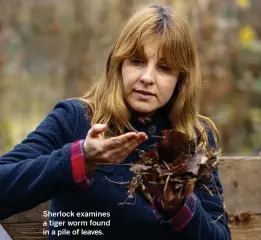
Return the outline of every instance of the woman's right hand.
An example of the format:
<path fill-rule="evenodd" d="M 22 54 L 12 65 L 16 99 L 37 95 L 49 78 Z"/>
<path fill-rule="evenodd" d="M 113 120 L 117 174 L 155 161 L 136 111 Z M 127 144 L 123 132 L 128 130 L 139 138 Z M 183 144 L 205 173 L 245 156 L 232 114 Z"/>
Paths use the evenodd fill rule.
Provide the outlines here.
<path fill-rule="evenodd" d="M 108 125 L 104 124 L 94 124 L 94 126 L 89 130 L 86 138 L 84 142 L 84 149 L 86 162 L 94 165 L 99 164 L 118 164 L 125 160 L 128 155 L 132 152 L 142 143 L 148 139 L 147 135 L 142 132 L 138 133 L 134 132 L 130 132 L 122 135 L 106 139 L 103 138 L 101 134 L 106 131 Z"/>

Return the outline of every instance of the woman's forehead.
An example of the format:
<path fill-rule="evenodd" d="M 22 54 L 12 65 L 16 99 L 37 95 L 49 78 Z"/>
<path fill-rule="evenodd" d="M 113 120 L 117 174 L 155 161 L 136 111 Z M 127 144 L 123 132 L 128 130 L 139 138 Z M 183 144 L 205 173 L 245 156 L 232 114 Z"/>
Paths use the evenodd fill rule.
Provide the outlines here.
<path fill-rule="evenodd" d="M 142 43 L 138 43 L 137 46 L 135 53 L 137 53 L 144 56 L 149 58 L 157 56 L 157 57 L 161 59 L 162 58 L 166 59 L 167 58 L 172 58 L 171 56 L 170 49 L 167 45 L 162 39 L 158 38 L 152 38 L 145 41 Z"/>
<path fill-rule="evenodd" d="M 162 41 L 157 40 L 156 41 L 150 42 L 145 43 L 141 48 L 142 53 L 141 54 L 145 56 L 147 58 L 152 58 L 156 57 L 158 58 L 162 58 L 164 57 L 163 50 L 163 46 L 161 42 Z"/>

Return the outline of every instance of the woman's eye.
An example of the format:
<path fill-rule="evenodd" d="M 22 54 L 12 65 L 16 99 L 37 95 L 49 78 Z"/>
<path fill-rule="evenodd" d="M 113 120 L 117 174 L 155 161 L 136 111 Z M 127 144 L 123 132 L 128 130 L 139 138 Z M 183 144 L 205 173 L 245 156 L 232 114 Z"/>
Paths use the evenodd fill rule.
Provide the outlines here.
<path fill-rule="evenodd" d="M 138 58 L 131 58 L 131 61 L 135 64 L 140 65 L 138 64 L 143 64 L 144 62 L 142 59 Z"/>
<path fill-rule="evenodd" d="M 167 67 L 169 66 L 164 65 L 160 65 L 159 68 L 164 71 L 171 71 L 171 68 Z"/>

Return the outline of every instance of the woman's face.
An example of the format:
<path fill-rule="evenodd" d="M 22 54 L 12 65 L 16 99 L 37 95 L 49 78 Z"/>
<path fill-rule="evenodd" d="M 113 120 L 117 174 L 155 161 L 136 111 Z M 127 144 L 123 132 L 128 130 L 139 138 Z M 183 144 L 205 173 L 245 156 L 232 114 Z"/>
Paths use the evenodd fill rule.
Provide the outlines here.
<path fill-rule="evenodd" d="M 139 112 L 148 116 L 152 116 L 155 112 L 155 111 L 163 106 L 168 102 L 171 97 L 176 85 L 178 78 L 178 72 L 171 69 L 166 65 L 167 63 L 163 61 L 161 54 L 159 51 L 160 43 L 159 41 L 153 41 L 155 42 L 148 43 L 144 45 L 144 54 L 141 55 L 137 54 L 128 59 L 124 60 L 122 67 L 123 88 L 125 100 L 130 107 L 135 111 Z"/>

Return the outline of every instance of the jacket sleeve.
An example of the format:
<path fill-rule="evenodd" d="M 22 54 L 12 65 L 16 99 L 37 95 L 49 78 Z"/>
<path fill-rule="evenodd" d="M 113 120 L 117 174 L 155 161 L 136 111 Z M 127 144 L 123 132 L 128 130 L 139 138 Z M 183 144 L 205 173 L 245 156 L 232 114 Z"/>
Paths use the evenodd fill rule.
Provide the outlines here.
<path fill-rule="evenodd" d="M 153 200 L 153 207 L 154 215 L 163 223 L 170 224 L 175 236 L 181 239 L 202 240 L 231 240 L 231 234 L 228 225 L 228 217 L 224 207 L 223 196 L 223 189 L 218 174 L 218 169 L 215 169 L 212 174 L 212 178 L 205 185 L 211 192 L 205 190 L 207 189 L 196 188 L 192 194 L 185 199 L 185 202 L 179 213 L 171 218 L 164 216 L 161 211 L 162 207 L 156 196 Z M 210 145 L 215 148 L 215 143 L 213 135 L 210 131 L 208 134 Z"/>
<path fill-rule="evenodd" d="M 21 143 L 17 145 L 9 152 L 0 157 L 0 220 L 7 218 L 14 214 L 28 210 L 50 199 L 71 189 L 78 188 L 75 178 L 79 184 L 79 179 L 86 180 L 83 172 L 83 156 L 78 146 L 80 146 L 79 141 L 72 142 L 75 136 L 78 116 L 75 106 L 70 99 L 57 103 L 52 112 L 48 114 L 46 118 L 40 123 L 38 127 L 27 136 Z M 71 163 L 72 159 L 74 159 L 75 163 Z M 80 174 L 84 177 L 79 178 Z M 74 165 L 75 171 L 72 165 Z"/>

